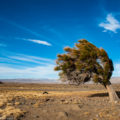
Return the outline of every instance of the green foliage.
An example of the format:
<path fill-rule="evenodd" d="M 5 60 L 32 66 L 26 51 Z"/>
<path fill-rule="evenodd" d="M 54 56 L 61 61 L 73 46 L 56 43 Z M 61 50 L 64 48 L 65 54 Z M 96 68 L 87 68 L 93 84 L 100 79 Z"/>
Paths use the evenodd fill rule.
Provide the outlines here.
<path fill-rule="evenodd" d="M 67 52 L 71 52 L 73 50 L 69 47 L 65 47 L 64 50 Z"/>
<path fill-rule="evenodd" d="M 99 81 L 99 78 L 97 74 L 96 73 L 93 77 L 93 81 L 96 83 L 100 82 Z"/>
<path fill-rule="evenodd" d="M 112 74 L 113 69 L 114 71 L 112 60 L 110 60 L 105 50 L 100 48 L 100 49 L 95 46 L 86 40 L 84 39 L 80 40 L 74 45 L 76 46 L 72 48 L 68 47 L 65 47 L 64 50 L 68 53 L 62 54 L 58 54 L 57 56 L 58 58 L 56 62 L 57 66 L 55 68 L 56 71 L 60 70 L 61 71 L 59 75 L 60 75 L 61 78 L 65 78 L 68 81 L 72 83 L 76 83 L 79 84 L 83 82 L 86 82 L 90 80 L 93 80 L 94 82 L 104 84 L 104 85 L 108 83 L 110 78 Z"/>

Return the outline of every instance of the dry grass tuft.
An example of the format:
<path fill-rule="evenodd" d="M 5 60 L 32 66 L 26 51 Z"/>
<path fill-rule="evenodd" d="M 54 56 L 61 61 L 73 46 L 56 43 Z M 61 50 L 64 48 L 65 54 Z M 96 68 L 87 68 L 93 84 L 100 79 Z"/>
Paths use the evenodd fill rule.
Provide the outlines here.
<path fill-rule="evenodd" d="M 0 109 L 0 113 L 2 117 L 0 117 L 0 119 L 5 120 L 11 116 L 13 116 L 14 119 L 18 119 L 20 116 L 24 115 L 25 111 L 21 111 L 20 109 L 16 108 L 15 108 L 12 106 L 6 106 L 6 108 L 4 109 Z"/>

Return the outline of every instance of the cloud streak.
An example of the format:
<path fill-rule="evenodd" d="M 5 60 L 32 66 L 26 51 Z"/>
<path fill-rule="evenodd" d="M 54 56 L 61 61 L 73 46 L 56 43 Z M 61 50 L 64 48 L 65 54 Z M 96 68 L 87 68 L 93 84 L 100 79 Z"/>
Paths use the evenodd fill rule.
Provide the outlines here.
<path fill-rule="evenodd" d="M 34 79 L 42 78 L 46 78 L 53 79 L 57 78 L 57 71 L 56 73 L 53 69 L 54 67 L 55 66 L 51 64 L 51 65 L 38 66 L 34 67 L 29 67 L 22 69 L 15 68 L 11 67 L 5 66 L 0 65 L 0 72 L 1 70 L 0 74 L 0 78 L 3 79 L 5 79 L 10 78 L 8 79 L 23 78 L 36 78 Z"/>
<path fill-rule="evenodd" d="M 0 18 L 0 20 L 7 23 L 16 27 L 29 33 L 37 37 L 42 37 L 44 39 L 49 39 L 47 37 L 41 34 L 31 30 L 31 29 L 28 28 L 16 23 L 13 21 L 2 18 Z"/>
<path fill-rule="evenodd" d="M 45 35 L 42 34 L 32 30 L 26 27 L 16 23 L 14 21 L 8 20 L 4 18 L 0 18 L 1 21 L 8 23 L 8 24 L 13 26 L 24 31 L 25 32 L 26 32 L 38 38 L 51 41 L 51 42 L 51 43 L 50 42 L 49 44 L 47 41 L 40 40 L 39 39 L 39 43 L 38 42 L 38 41 L 36 42 L 36 39 L 34 42 L 36 43 L 41 44 L 48 45 L 46 46 L 51 46 L 51 44 L 53 44 L 59 47 L 61 47 L 60 44 L 55 42 Z M 55 31 L 52 27 L 49 31 L 48 29 L 48 31 L 53 33 L 53 35 L 56 35 L 62 39 L 60 33 Z M 46 30 L 48 28 L 45 29 L 44 27 L 42 28 Z M 21 38 L 16 38 L 19 39 Z"/>
<path fill-rule="evenodd" d="M 33 39 L 23 39 L 34 43 L 45 45 L 48 46 L 53 46 L 51 44 L 46 41 Z"/>
<path fill-rule="evenodd" d="M 17 54 L 14 56 L 8 56 L 8 58 L 15 60 L 26 62 L 28 62 L 40 64 L 47 64 L 45 65 L 50 64 L 54 64 L 54 60 L 40 57 L 35 56 L 31 56 L 23 54 Z"/>
<path fill-rule="evenodd" d="M 57 71 L 56 73 L 54 70 L 55 65 L 54 60 L 40 57 L 35 56 L 31 56 L 23 54 L 18 54 L 12 53 L 10 54 L 12 55 L 7 55 L 4 57 L 0 57 L 0 79 L 7 79 L 24 78 L 32 78 L 30 79 L 35 78 L 33 79 L 45 78 L 54 79 L 58 77 Z M 15 55 L 13 56 L 12 54 L 13 54 Z M 28 64 L 30 65 L 27 65 Z"/>
<path fill-rule="evenodd" d="M 106 21 L 99 24 L 99 26 L 104 28 L 104 31 L 103 32 L 111 31 L 115 33 L 117 33 L 117 30 L 120 29 L 120 23 L 112 14 L 108 14 L 106 18 Z"/>

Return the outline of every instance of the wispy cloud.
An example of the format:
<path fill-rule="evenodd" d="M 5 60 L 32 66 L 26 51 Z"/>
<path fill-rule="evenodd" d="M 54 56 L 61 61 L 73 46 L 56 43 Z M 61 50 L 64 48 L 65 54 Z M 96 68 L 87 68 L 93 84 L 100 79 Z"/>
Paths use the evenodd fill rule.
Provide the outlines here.
<path fill-rule="evenodd" d="M 0 42 L 0 47 L 6 47 L 8 45 L 1 43 Z"/>
<path fill-rule="evenodd" d="M 22 54 L 9 53 L 11 54 L 9 55 L 4 56 L 6 57 L 0 57 L 0 79 L 4 79 L 9 78 L 13 79 L 14 78 L 47 78 L 52 79 L 57 78 L 58 74 L 57 76 L 57 72 L 54 71 L 54 69 L 55 65 L 54 60 L 46 58 L 39 57 L 37 56 L 33 56 Z M 28 64 L 30 65 L 27 65 Z"/>
<path fill-rule="evenodd" d="M 22 57 L 16 56 L 9 56 L 9 58 L 16 60 L 29 62 L 40 64 L 45 64 L 42 62 L 31 59 Z"/>
<path fill-rule="evenodd" d="M 30 67 L 24 68 L 22 69 L 10 67 L 6 66 L 0 65 L 0 72 L 1 70 L 0 75 L 1 80 L 3 77 L 3 79 L 10 78 L 8 79 L 19 78 L 37 78 L 35 79 L 40 78 L 46 78 L 53 79 L 57 78 L 57 72 L 56 72 L 53 70 L 54 66 L 55 65 L 50 64 L 52 65 L 49 65 L 45 66 L 47 65 L 42 66 Z"/>
<path fill-rule="evenodd" d="M 44 39 L 49 39 L 47 37 L 41 34 L 30 29 L 15 22 L 10 20 L 8 20 L 4 18 L 0 18 L 0 20 L 5 22 L 16 27 L 29 33 L 37 37 L 40 37 Z"/>
<path fill-rule="evenodd" d="M 51 40 L 51 38 L 46 36 L 46 34 L 35 32 L 37 31 L 31 30 L 31 29 L 26 27 L 26 26 L 21 25 L 15 22 L 4 18 L 0 18 L 0 22 L 1 21 L 8 23 L 10 25 L 12 25 L 17 28 L 23 30 L 21 31 L 26 32 L 38 38 L 43 39 L 43 40 L 39 40 L 39 43 L 38 40 L 36 42 L 36 38 L 34 41 L 35 43 L 42 44 L 49 46 L 51 46 L 51 43 L 59 47 L 61 47 L 59 43 L 54 42 L 52 38 Z M 56 34 L 61 40 L 62 38 L 61 39 L 62 34 L 61 36 L 60 32 L 58 32 L 52 28 L 48 29 L 50 30 L 44 29 L 47 27 L 40 27 L 43 32 L 43 30 L 53 33 L 54 37 Z M 43 41 L 46 40 L 48 40 L 52 42 L 50 43 L 46 42 L 48 41 Z"/>
<path fill-rule="evenodd" d="M 48 45 L 46 46 L 51 46 L 51 44 L 46 41 L 33 39 L 23 39 L 25 40 L 39 44 Z"/>
<path fill-rule="evenodd" d="M 35 56 L 31 56 L 23 54 L 17 54 L 14 56 L 8 56 L 8 58 L 15 60 L 23 61 L 35 63 L 40 64 L 47 64 L 45 65 L 50 64 L 54 64 L 54 60 L 40 57 Z"/>
<path fill-rule="evenodd" d="M 20 54 L 23 55 L 25 57 L 26 56 L 27 58 L 31 58 L 37 60 L 48 62 L 53 63 L 54 61 L 54 60 L 46 58 L 45 58 L 34 56 L 33 56 Z"/>
<path fill-rule="evenodd" d="M 4 50 L 2 51 L 0 51 L 0 57 L 1 55 L 0 60 L 0 62 L 5 63 L 12 63 L 10 64 L 16 63 L 20 63 L 20 65 L 22 64 L 26 65 L 25 64 L 29 65 L 28 64 L 30 65 L 31 63 L 32 66 L 37 65 L 44 65 L 55 64 L 55 60 L 53 59 L 43 57 L 30 55 L 31 54 L 24 54 L 12 52 Z"/>
<path fill-rule="evenodd" d="M 111 31 L 115 33 L 118 33 L 116 32 L 118 28 L 119 30 L 120 28 L 120 23 L 112 14 L 108 14 L 106 18 L 106 21 L 99 24 L 99 26 L 104 28 L 104 31 L 103 32 Z"/>

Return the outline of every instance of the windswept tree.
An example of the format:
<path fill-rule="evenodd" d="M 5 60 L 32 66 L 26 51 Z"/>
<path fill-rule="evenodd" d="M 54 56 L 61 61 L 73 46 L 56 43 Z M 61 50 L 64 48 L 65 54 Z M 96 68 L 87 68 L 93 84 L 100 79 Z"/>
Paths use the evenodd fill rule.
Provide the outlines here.
<path fill-rule="evenodd" d="M 58 59 L 56 61 L 57 66 L 55 68 L 56 71 L 60 71 L 59 75 L 61 80 L 67 82 L 74 84 L 74 83 L 78 85 L 82 83 L 88 82 L 88 81 L 92 80 L 93 82 L 102 84 L 108 91 L 111 103 L 112 102 L 119 101 L 119 99 L 116 93 L 113 89 L 111 84 L 110 79 L 112 75 L 113 70 L 114 70 L 112 61 L 108 56 L 105 50 L 101 48 L 97 48 L 97 47 L 86 40 L 84 39 L 80 40 L 75 45 L 75 47 L 71 48 L 70 47 L 66 47 L 63 49 L 67 52 L 64 54 L 59 54 L 57 55 Z"/>

